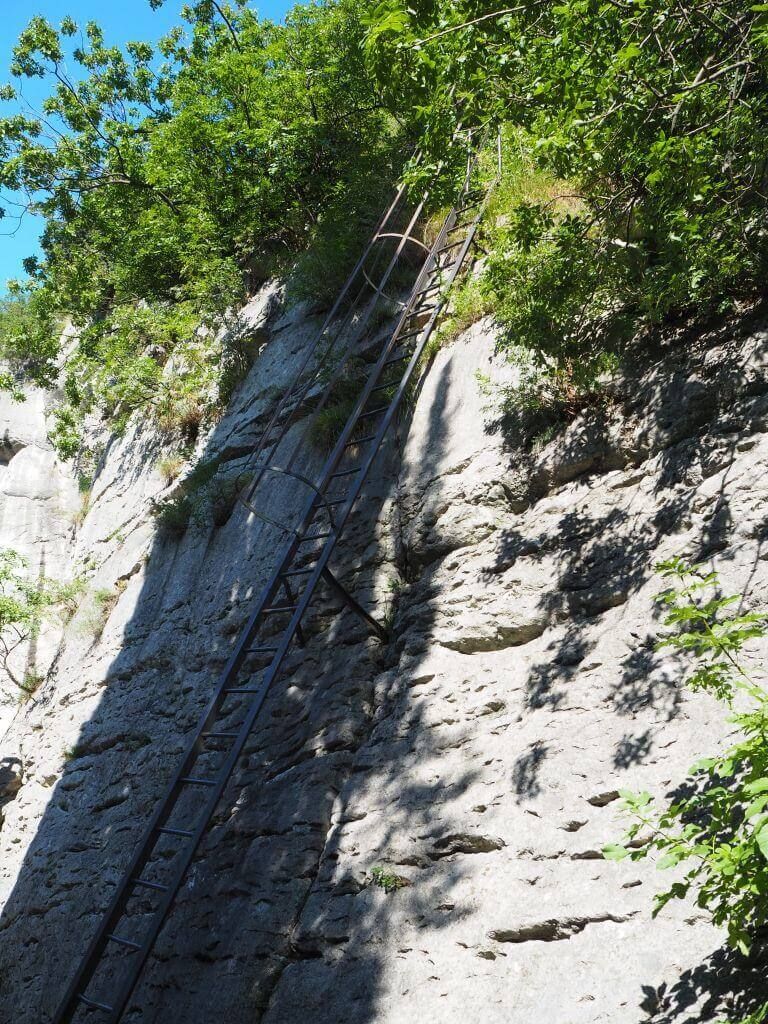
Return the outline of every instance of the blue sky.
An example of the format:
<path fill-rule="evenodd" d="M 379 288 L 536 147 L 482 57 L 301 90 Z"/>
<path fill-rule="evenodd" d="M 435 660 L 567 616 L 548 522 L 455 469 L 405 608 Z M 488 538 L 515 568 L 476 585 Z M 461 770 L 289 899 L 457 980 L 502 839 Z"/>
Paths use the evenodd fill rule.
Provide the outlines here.
<path fill-rule="evenodd" d="M 103 27 L 107 43 L 123 43 L 133 40 L 155 41 L 181 20 L 179 14 L 184 0 L 168 0 L 159 11 L 152 12 L 148 0 L 114 0 L 105 4 L 102 0 L 2 0 L 2 17 L 0 21 L 0 84 L 10 80 L 9 69 L 12 48 L 21 32 L 31 17 L 39 13 L 57 26 L 65 15 L 70 15 L 80 24 L 94 19 Z M 41 223 L 35 218 L 25 216 L 19 226 L 9 218 L 0 224 L 0 294 L 4 293 L 7 279 L 23 275 L 22 259 L 37 252 Z M 281 0 L 263 0 L 253 5 L 262 16 L 278 20 L 292 4 Z M 25 94 L 34 104 L 46 91 L 25 85 Z M 11 113 L 11 105 L 3 103 L 2 114 Z"/>

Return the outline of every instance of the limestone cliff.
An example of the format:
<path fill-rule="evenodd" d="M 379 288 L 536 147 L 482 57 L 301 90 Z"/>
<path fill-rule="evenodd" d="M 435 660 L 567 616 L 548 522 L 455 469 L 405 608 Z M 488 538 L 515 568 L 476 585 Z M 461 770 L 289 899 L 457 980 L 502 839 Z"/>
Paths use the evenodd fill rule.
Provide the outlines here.
<path fill-rule="evenodd" d="M 316 603 L 306 648 L 291 655 L 151 960 L 128 1021 L 199 1024 L 222 1017 L 235 1024 L 404 1024 L 423 1019 L 468 1024 L 690 1022 L 718 1018 L 721 991 L 748 987 L 753 966 L 736 964 L 722 949 L 722 938 L 695 907 L 679 904 L 651 921 L 651 895 L 661 885 L 651 864 L 607 864 L 598 851 L 623 831 L 614 800 L 622 787 L 667 792 L 683 779 L 689 763 L 726 733 L 720 710 L 708 697 L 682 691 L 675 658 L 655 651 L 654 561 L 676 553 L 710 562 L 751 607 L 768 603 L 765 535 L 768 450 L 768 370 L 761 322 L 730 325 L 711 335 L 674 339 L 611 386 L 610 400 L 580 416 L 536 452 L 518 447 L 476 386 L 475 373 L 502 373 L 487 320 L 438 353 L 412 406 L 370 479 L 333 568 L 371 610 L 393 622 L 393 640 L 384 648 L 327 594 Z M 276 533 L 237 504 L 225 523 L 194 521 L 181 539 L 159 534 L 151 506 L 168 491 L 156 463 L 168 450 L 152 425 L 137 419 L 122 438 L 107 438 L 84 521 L 71 530 L 39 509 L 77 504 L 73 483 L 52 467 L 38 398 L 23 411 L 28 428 L 6 431 L 2 541 L 35 553 L 46 539 L 46 572 L 85 573 L 90 593 L 111 591 L 97 626 L 89 595 L 67 629 L 52 671 L 33 701 L 17 709 L 0 747 L 7 775 L 0 833 L 0 1018 L 26 1024 L 48 1020 L 206 698 L 244 616 L 244 603 L 273 565 Z M 269 288 L 246 311 L 267 340 L 225 417 L 199 445 L 198 455 L 237 471 L 317 323 L 301 310 L 280 311 Z M 394 893 L 371 883 L 377 866 L 400 880 Z"/>
<path fill-rule="evenodd" d="M 28 388 L 24 402 L 14 401 L 6 392 L 0 395 L 0 549 L 11 549 L 24 558 L 31 576 L 60 578 L 67 574 L 75 517 L 79 504 L 76 484 L 71 471 L 58 460 L 48 439 L 46 426 L 48 398 L 40 389 Z M 9 677 L 9 671 L 17 681 L 44 677 L 50 668 L 62 637 L 61 625 L 54 620 L 45 622 L 39 636 L 32 642 L 22 643 L 11 652 L 7 667 L 0 668 L 0 737 L 4 734 L 16 711 L 21 690 Z"/>

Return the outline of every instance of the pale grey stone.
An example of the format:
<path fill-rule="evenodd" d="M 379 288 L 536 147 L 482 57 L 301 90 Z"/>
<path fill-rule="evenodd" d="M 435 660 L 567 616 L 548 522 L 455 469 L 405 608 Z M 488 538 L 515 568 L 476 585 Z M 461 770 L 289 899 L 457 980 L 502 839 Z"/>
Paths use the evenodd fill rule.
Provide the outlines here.
<path fill-rule="evenodd" d="M 749 608 L 768 604 L 765 507 L 768 496 L 768 382 L 763 334 L 702 339 L 612 384 L 611 414 L 587 410 L 535 455 L 505 439 L 474 378 L 477 370 L 514 385 L 518 377 L 495 352 L 494 326 L 488 319 L 436 356 L 417 401 L 384 452 L 334 562 L 339 576 L 393 629 L 387 648 L 372 640 L 332 594 L 318 593 L 304 648 L 295 648 L 271 694 L 136 994 L 131 1024 L 203 1023 L 224 1016 L 233 1024 L 407 1024 L 420 1019 L 459 1024 L 519 1024 L 543 1018 L 562 1024 L 685 1024 L 726 1016 L 719 992 L 747 990 L 760 969 L 737 964 L 722 952 L 723 936 L 691 904 L 673 904 L 652 921 L 652 896 L 664 883 L 650 863 L 606 863 L 600 849 L 623 834 L 620 789 L 667 794 L 698 756 L 725 744 L 728 726 L 717 702 L 684 689 L 678 659 L 653 649 L 659 624 L 653 563 L 674 554 L 706 560 L 721 573 L 724 592 L 745 592 Z M 77 531 L 62 513 L 78 500 L 69 468 L 58 465 L 45 438 L 45 397 L 37 395 L 16 426 L 9 406 L 0 488 L 0 536 L 35 554 L 48 538 L 61 571 L 84 571 L 91 589 L 116 589 L 108 617 L 94 629 L 86 603 L 67 628 L 48 679 L 34 702 L 18 711 L 0 746 L 0 1016 L 24 1024 L 47 1021 L 147 821 L 284 538 L 240 505 L 223 525 L 201 520 L 179 541 L 157 536 L 152 508 L 167 492 L 155 463 L 169 448 L 149 423 L 135 420 L 119 440 L 89 429 L 104 448 L 85 521 Z M 282 289 L 270 283 L 248 305 L 240 328 L 260 353 L 222 420 L 199 444 L 198 454 L 238 473 L 319 324 L 306 306 L 282 311 Z M 270 510 L 290 524 L 308 496 L 301 486 L 269 484 Z M 389 894 L 374 882 L 376 866 L 399 881 Z M 322 453 L 307 450 L 302 469 L 314 473 Z M 755 665 L 767 654 L 762 640 L 749 650 Z"/>

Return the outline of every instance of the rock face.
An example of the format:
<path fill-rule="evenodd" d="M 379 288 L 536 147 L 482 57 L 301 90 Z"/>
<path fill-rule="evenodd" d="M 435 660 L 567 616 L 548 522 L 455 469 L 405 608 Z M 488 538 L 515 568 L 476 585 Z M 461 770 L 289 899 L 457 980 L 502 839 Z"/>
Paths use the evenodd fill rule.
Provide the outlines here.
<path fill-rule="evenodd" d="M 68 468 L 60 463 L 47 438 L 46 421 L 46 395 L 38 389 L 28 388 L 25 402 L 14 402 L 7 393 L 0 393 L 0 549 L 13 549 L 27 561 L 26 571 L 32 579 L 42 576 L 61 578 L 67 571 L 73 527 L 73 517 L 79 505 L 77 487 Z M 56 620 L 45 623 L 38 637 L 31 643 L 23 643 L 15 649 L 8 660 L 8 669 L 0 668 L 0 738 L 4 734 L 17 709 L 20 690 L 14 679 L 23 682 L 33 677 L 42 678 L 48 673 L 62 637 L 62 630 Z"/>
<path fill-rule="evenodd" d="M 662 885 L 651 865 L 603 862 L 599 849 L 623 833 L 616 800 L 622 787 L 669 792 L 696 757 L 717 747 L 725 733 L 721 709 L 705 696 L 684 692 L 675 658 L 653 651 L 658 616 L 653 562 L 676 553 L 712 564 L 750 607 L 766 607 L 768 388 L 764 331 L 747 325 L 674 347 L 617 387 L 608 411 L 586 413 L 534 455 L 514 449 L 485 407 L 473 374 L 495 372 L 493 327 L 483 322 L 437 356 L 411 409 L 367 486 L 333 568 L 371 610 L 392 623 L 392 641 L 383 647 L 329 594 L 319 595 L 305 645 L 290 656 L 153 955 L 126 1020 L 287 1024 L 405 1024 L 422 1019 L 468 1024 L 689 1022 L 719 1018 L 726 991 L 746 991 L 758 967 L 736 963 L 722 949 L 722 937 L 691 904 L 672 905 L 652 922 L 650 897 Z M 180 541 L 159 535 L 150 508 L 165 488 L 155 462 L 165 451 L 152 428 L 137 422 L 122 439 L 110 441 L 70 557 L 76 569 L 88 565 L 89 587 L 115 594 L 95 627 L 88 597 L 71 624 L 48 682 L 16 716 L 0 751 L 0 1017 L 24 1024 L 48 1021 L 223 664 L 252 594 L 270 570 L 279 537 L 239 506 L 225 524 L 194 523 Z M 204 454 L 238 470 L 262 422 L 275 386 L 287 379 L 316 325 L 299 311 L 279 318 L 266 292 L 248 311 L 265 347 L 228 413 L 204 443 Z"/>

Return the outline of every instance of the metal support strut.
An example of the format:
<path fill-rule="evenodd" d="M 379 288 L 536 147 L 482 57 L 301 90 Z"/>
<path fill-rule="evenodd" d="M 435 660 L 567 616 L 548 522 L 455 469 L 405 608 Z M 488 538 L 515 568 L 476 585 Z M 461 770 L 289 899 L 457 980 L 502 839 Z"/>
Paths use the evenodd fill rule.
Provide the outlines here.
<path fill-rule="evenodd" d="M 366 611 L 336 578 L 327 567 L 322 570 L 322 577 L 333 592 L 337 594 L 360 619 L 369 627 L 370 631 L 384 643 L 389 642 L 389 632 L 377 620 Z"/>

